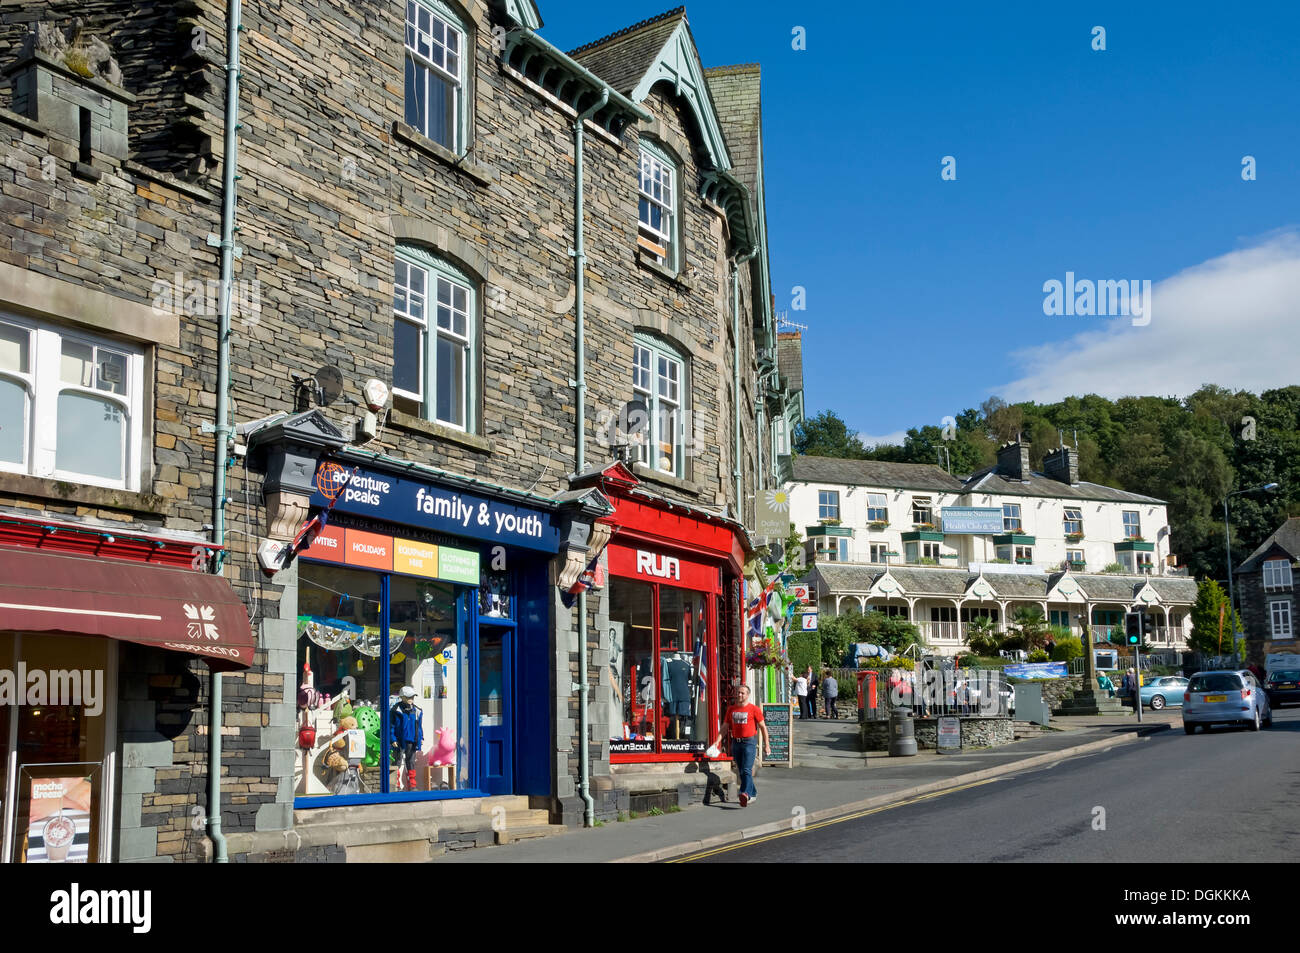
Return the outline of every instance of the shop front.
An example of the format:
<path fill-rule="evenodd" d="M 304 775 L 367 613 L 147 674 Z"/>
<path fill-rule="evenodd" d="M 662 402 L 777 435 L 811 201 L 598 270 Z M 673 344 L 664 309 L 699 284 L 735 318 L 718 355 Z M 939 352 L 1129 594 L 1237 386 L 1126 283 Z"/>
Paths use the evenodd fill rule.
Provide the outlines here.
<path fill-rule="evenodd" d="M 741 574 L 744 563 L 744 535 L 740 527 L 717 514 L 664 499 L 640 489 L 638 479 L 617 463 L 601 473 L 600 488 L 616 509 L 602 520 L 613 529 L 606 552 L 609 577 L 604 607 L 608 622 L 605 716 L 594 719 L 608 725 L 609 755 L 614 777 L 643 765 L 701 762 L 718 738 L 720 714 L 734 700 L 743 678 L 740 611 Z"/>
<path fill-rule="evenodd" d="M 519 493 L 463 484 L 331 458 L 317 464 L 312 515 L 327 514 L 327 522 L 298 558 L 296 671 L 298 720 L 294 790 L 295 808 L 517 794 L 546 796 L 551 793 L 550 624 L 549 566 L 560 545 L 559 522 L 545 505 L 525 505 Z"/>
<path fill-rule="evenodd" d="M 0 861 L 31 863 L 116 861 L 116 792 L 121 789 L 124 745 L 119 717 L 119 642 L 126 641 L 162 651 L 201 657 L 218 672 L 249 667 L 256 647 L 245 607 L 224 578 L 200 571 L 212 546 L 191 540 L 131 534 L 67 523 L 0 515 L 0 785 L 3 825 Z"/>

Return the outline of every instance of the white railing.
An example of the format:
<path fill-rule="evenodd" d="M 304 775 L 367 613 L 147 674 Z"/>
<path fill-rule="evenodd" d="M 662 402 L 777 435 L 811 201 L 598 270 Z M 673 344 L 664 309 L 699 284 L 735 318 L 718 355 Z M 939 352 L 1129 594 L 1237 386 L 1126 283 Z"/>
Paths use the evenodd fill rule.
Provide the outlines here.
<path fill-rule="evenodd" d="M 923 622 L 917 624 L 924 639 L 928 642 L 943 642 L 956 643 L 965 641 L 965 625 L 958 622 Z"/>

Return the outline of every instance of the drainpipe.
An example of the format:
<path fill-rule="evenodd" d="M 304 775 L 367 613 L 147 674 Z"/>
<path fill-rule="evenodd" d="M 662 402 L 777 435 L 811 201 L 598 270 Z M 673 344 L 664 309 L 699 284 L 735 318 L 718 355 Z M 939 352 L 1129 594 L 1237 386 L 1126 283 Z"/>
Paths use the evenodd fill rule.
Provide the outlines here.
<path fill-rule="evenodd" d="M 585 467 L 585 300 L 584 169 L 583 154 L 585 121 L 608 103 L 611 90 L 606 86 L 595 104 L 576 116 L 574 136 L 575 160 L 574 234 L 575 292 L 575 459 L 575 472 L 581 474 Z M 584 590 L 577 598 L 579 649 L 579 732 L 580 742 L 579 787 L 584 806 L 584 825 L 589 828 L 594 826 L 594 801 L 590 792 L 587 624 L 587 596 Z"/>
<path fill-rule="evenodd" d="M 213 542 L 224 548 L 225 533 L 226 473 L 230 460 L 229 445 L 232 431 L 229 418 L 231 308 L 235 215 L 238 120 L 239 34 L 243 29 L 241 22 L 241 0 L 227 0 L 227 74 L 224 134 L 220 309 L 218 335 L 218 372 L 216 396 L 215 463 L 213 501 Z M 215 863 L 228 863 L 226 841 L 221 831 L 221 782 L 223 682 L 221 673 L 213 671 L 211 675 L 208 772 L 209 777 L 208 834 L 213 843 Z M 222 573 L 223 548 L 217 550 L 213 565 L 214 573 Z"/>
<path fill-rule="evenodd" d="M 752 260 L 759 252 L 758 244 L 746 255 L 733 258 L 732 271 L 733 299 L 733 358 L 734 438 L 735 442 L 733 474 L 735 485 L 737 510 L 735 520 L 743 526 L 744 520 L 743 485 L 741 462 L 742 449 L 741 408 L 740 339 L 739 333 L 740 291 L 739 278 L 740 266 Z"/>

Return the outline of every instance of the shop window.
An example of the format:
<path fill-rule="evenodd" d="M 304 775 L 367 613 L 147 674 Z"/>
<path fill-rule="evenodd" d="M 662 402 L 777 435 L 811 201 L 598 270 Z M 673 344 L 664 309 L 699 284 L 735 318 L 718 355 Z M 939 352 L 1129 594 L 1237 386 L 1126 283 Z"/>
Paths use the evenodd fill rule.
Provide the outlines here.
<path fill-rule="evenodd" d="M 1003 504 L 1002 508 L 1003 512 L 1003 527 L 1005 532 L 1020 532 L 1022 528 L 1021 519 L 1021 507 L 1017 504 Z"/>
<path fill-rule="evenodd" d="M 689 390 L 686 379 L 686 365 L 681 356 L 664 342 L 639 334 L 634 341 L 632 374 L 634 398 L 628 416 L 630 421 L 640 421 L 631 437 L 634 444 L 634 459 L 655 470 L 679 477 L 684 476 L 684 440 L 686 424 L 684 410 L 688 406 Z"/>
<path fill-rule="evenodd" d="M 639 200 L 639 224 L 638 245 L 656 261 L 673 271 L 678 271 L 680 264 L 680 244 L 677 238 L 677 174 L 675 164 L 664 151 L 651 142 L 643 140 L 640 147 Z"/>
<path fill-rule="evenodd" d="M 466 84 L 466 31 L 448 7 L 435 0 L 407 0 L 405 28 L 405 122 L 426 137 L 454 152 L 464 153 L 467 127 Z"/>
<path fill-rule="evenodd" d="M 142 435 L 143 352 L 118 342 L 7 316 L 0 316 L 0 470 L 127 490 L 138 490 Z"/>
<path fill-rule="evenodd" d="M 475 284 L 465 273 L 413 246 L 398 249 L 394 267 L 394 299 L 393 380 L 395 409 L 457 429 L 473 431 L 473 412 L 476 393 L 474 347 L 475 335 Z"/>
<path fill-rule="evenodd" d="M 373 795 L 467 787 L 470 779 L 462 728 L 469 723 L 468 663 L 457 625 L 457 588 L 448 583 L 394 575 L 385 579 L 381 574 L 305 561 L 301 564 L 298 619 L 299 725 L 295 791 L 300 796 Z M 385 590 L 388 602 L 388 627 L 386 637 L 382 622 Z M 454 768 L 437 767 L 435 760 L 454 763 Z"/>
<path fill-rule="evenodd" d="M 610 628 L 608 716 L 611 751 L 622 754 L 686 753 L 703 750 L 709 744 L 711 695 L 708 596 L 693 591 L 614 578 L 610 582 Z"/>

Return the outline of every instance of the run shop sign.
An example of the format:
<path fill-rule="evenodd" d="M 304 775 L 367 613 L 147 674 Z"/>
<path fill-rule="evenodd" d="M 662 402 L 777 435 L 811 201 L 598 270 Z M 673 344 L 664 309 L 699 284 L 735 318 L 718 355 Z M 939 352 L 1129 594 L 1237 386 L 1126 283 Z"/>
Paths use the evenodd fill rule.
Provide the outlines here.
<path fill-rule="evenodd" d="M 471 493 L 439 487 L 428 483 L 332 461 L 324 461 L 317 468 L 311 505 L 389 522 L 422 527 L 437 532 L 554 553 L 559 549 L 559 528 L 551 522 L 550 514 Z"/>

